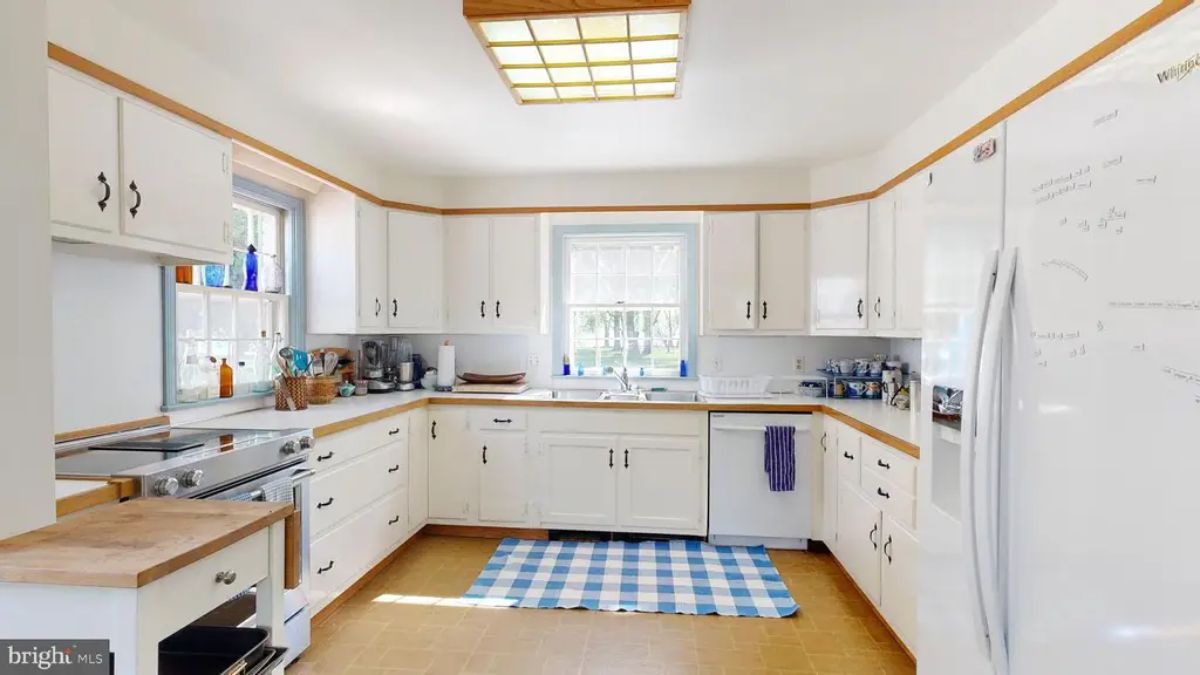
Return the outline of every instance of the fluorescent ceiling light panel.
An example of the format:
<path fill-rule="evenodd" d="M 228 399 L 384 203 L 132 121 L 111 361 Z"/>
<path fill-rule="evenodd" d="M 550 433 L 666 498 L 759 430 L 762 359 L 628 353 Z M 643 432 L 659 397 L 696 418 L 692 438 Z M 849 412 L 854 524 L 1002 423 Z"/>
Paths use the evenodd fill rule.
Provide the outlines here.
<path fill-rule="evenodd" d="M 476 17 L 464 12 L 488 54 L 518 103 L 547 103 L 674 98 L 679 95 L 687 7 L 685 2 L 675 7 L 651 7 L 621 12 L 539 15 L 532 13 L 527 16 Z"/>

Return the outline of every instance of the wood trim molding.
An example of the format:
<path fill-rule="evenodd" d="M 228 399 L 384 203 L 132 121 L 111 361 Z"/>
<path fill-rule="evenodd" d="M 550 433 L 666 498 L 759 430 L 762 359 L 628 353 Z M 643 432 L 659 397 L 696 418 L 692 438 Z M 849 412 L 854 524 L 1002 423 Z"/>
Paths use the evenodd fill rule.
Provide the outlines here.
<path fill-rule="evenodd" d="M 169 425 L 170 421 L 168 416 L 163 415 L 153 417 L 106 425 L 58 433 L 54 437 L 55 444 L 62 443 L 146 428 Z"/>
<path fill-rule="evenodd" d="M 687 10 L 692 0 L 462 0 L 463 16 L 473 20 L 505 18 L 517 18 L 566 14 L 608 13 L 677 10 Z"/>
<path fill-rule="evenodd" d="M 1077 57 L 874 190 L 811 202 L 743 204 L 610 205 L 554 205 L 503 207 L 467 207 L 443 208 L 383 199 L 279 149 L 214 119 L 53 43 L 48 43 L 47 55 L 52 59 L 130 95 L 135 96 L 207 129 L 292 166 L 330 184 L 340 187 L 384 208 L 445 215 L 529 214 L 563 212 L 692 211 L 753 211 L 806 210 L 859 202 L 878 197 L 935 163 L 983 132 L 1005 119 L 1183 9 L 1193 4 L 1194 0 L 1161 0 L 1159 4 L 1081 55 Z M 577 13 L 579 5 L 602 4 L 618 11 L 617 5 L 635 3 L 639 0 L 464 0 L 464 15 L 475 17 L 467 12 L 534 4 Z M 660 9 L 686 8 L 690 0 L 640 0 L 646 3 L 661 3 Z"/>
<path fill-rule="evenodd" d="M 114 483 L 108 483 L 87 491 L 70 495 L 57 499 L 55 503 L 56 509 L 56 518 L 58 518 L 106 503 L 119 501 L 121 497 L 121 486 Z"/>
<path fill-rule="evenodd" d="M 545 529 L 477 526 L 432 524 L 427 524 L 422 531 L 426 536 L 445 536 L 492 539 L 515 538 L 537 540 L 549 540 L 549 530 Z"/>

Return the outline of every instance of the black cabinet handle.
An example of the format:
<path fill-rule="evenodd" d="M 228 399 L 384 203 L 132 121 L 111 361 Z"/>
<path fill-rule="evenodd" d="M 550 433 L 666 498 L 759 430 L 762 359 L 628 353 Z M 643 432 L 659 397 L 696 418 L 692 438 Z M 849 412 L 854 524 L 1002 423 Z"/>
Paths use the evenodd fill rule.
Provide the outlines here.
<path fill-rule="evenodd" d="M 842 455 L 845 459 L 852 460 L 854 459 L 854 455 L 852 455 L 847 452 L 843 451 Z"/>
<path fill-rule="evenodd" d="M 485 444 L 482 448 L 482 462 L 483 464 L 487 464 L 487 447 Z"/>
<path fill-rule="evenodd" d="M 480 314 L 481 318 L 486 318 L 485 309 L 486 305 L 486 301 L 481 301 L 480 306 Z"/>
<path fill-rule="evenodd" d="M 142 197 L 135 182 L 131 181 L 129 185 L 130 190 L 134 193 L 136 200 L 135 204 L 129 209 L 131 216 L 135 218 L 140 208 L 142 201 Z"/>
<path fill-rule="evenodd" d="M 437 425 L 437 423 L 435 419 L 431 424 L 431 436 L 433 439 L 437 439 L 436 429 Z"/>
<path fill-rule="evenodd" d="M 890 464 L 886 463 L 882 460 L 881 459 L 877 459 L 877 465 L 882 468 L 886 469 L 890 469 Z"/>
<path fill-rule="evenodd" d="M 335 498 L 331 497 L 326 500 L 318 503 L 316 506 L 318 509 L 328 507 L 334 503 L 334 499 Z"/>
<path fill-rule="evenodd" d="M 876 316 L 881 318 L 881 297 L 877 297 L 876 303 L 875 303 L 874 307 L 875 313 L 878 315 Z"/>
<path fill-rule="evenodd" d="M 765 320 L 768 318 L 768 309 L 767 302 L 763 300 L 762 305 L 762 319 Z"/>
<path fill-rule="evenodd" d="M 892 537 L 893 536 L 889 535 L 883 547 L 883 553 L 887 559 L 889 563 L 892 563 L 892 556 L 889 548 L 892 544 Z"/>
<path fill-rule="evenodd" d="M 388 525 L 393 525 L 399 522 L 400 518 L 398 515 L 388 521 Z"/>
<path fill-rule="evenodd" d="M 104 211 L 111 196 L 111 188 L 104 173 L 100 172 L 97 179 L 103 186 L 105 191 L 103 198 L 98 201 L 98 206 L 101 211 Z"/>
<path fill-rule="evenodd" d="M 322 455 L 318 455 L 316 459 L 320 462 L 321 461 L 331 460 L 334 454 L 331 450 L 329 453 Z"/>
<path fill-rule="evenodd" d="M 751 313 L 752 303 L 751 301 L 747 301 L 746 304 L 746 319 L 750 319 L 751 317 Z"/>
<path fill-rule="evenodd" d="M 625 448 L 624 453 L 624 468 L 629 468 L 629 450 Z"/>
<path fill-rule="evenodd" d="M 828 448 L 827 447 L 827 433 L 823 433 L 820 442 L 823 451 L 827 452 Z"/>
<path fill-rule="evenodd" d="M 869 539 L 873 545 L 873 549 L 878 550 L 879 546 L 877 541 L 875 539 L 875 534 L 879 529 L 879 525 L 875 524 L 872 529 L 868 536 Z"/>
<path fill-rule="evenodd" d="M 394 436 L 399 434 L 401 429 L 397 428 L 396 429 L 390 430 L 388 433 L 389 436 Z"/>
<path fill-rule="evenodd" d="M 857 304 L 857 317 L 861 319 L 863 316 L 863 309 L 864 301 L 860 298 Z"/>
<path fill-rule="evenodd" d="M 327 565 L 322 567 L 318 567 L 317 574 L 322 574 L 332 569 L 334 565 L 334 561 L 330 561 Z"/>
<path fill-rule="evenodd" d="M 501 304 L 499 300 L 497 300 L 495 304 L 495 314 L 496 318 L 500 318 L 501 314 Z"/>
<path fill-rule="evenodd" d="M 878 495 L 888 499 L 890 499 L 890 494 L 882 490 L 883 489 L 879 487 L 878 486 L 876 491 Z"/>
<path fill-rule="evenodd" d="M 400 467 L 399 465 L 394 465 L 387 470 L 388 473 L 394 473 L 398 471 Z"/>
<path fill-rule="evenodd" d="M 614 464 L 614 450 L 610 448 L 609 453 L 608 464 L 609 468 L 613 468 Z"/>
<path fill-rule="evenodd" d="M 510 418 L 493 418 L 493 423 L 498 424 L 510 424 L 514 421 Z"/>
<path fill-rule="evenodd" d="M 397 299 L 393 298 L 392 302 L 393 304 L 393 311 L 392 316 L 397 318 L 398 314 L 398 303 Z"/>

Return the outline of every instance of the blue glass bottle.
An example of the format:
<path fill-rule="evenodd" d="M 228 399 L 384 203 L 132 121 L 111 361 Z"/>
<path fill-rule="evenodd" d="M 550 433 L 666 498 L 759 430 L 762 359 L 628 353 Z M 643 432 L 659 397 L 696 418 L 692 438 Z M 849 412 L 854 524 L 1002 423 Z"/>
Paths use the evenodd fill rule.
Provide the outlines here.
<path fill-rule="evenodd" d="M 219 288 L 224 286 L 225 280 L 225 265 L 209 264 L 204 266 L 204 285 L 207 287 Z"/>
<path fill-rule="evenodd" d="M 258 257 L 256 253 L 256 249 L 252 243 L 248 247 L 245 259 L 245 285 L 244 289 L 248 291 L 258 291 Z"/>

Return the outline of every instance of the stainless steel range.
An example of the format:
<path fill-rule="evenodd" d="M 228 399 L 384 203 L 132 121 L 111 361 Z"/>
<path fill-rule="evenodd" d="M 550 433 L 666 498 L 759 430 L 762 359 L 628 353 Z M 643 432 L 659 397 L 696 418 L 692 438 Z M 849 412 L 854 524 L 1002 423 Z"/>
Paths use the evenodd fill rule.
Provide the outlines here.
<path fill-rule="evenodd" d="M 286 573 L 284 598 L 285 632 L 282 642 L 288 649 L 283 663 L 288 664 L 310 645 L 310 615 L 308 607 L 308 586 L 311 506 L 309 480 L 314 473 L 308 467 L 308 455 L 315 442 L 311 429 L 292 429 L 275 431 L 162 427 L 60 446 L 56 453 L 57 475 L 133 478 L 142 497 L 158 497 L 285 502 L 295 507 L 286 527 L 285 564 Z M 226 603 L 197 623 L 212 625 L 252 625 L 255 605 L 252 591 Z"/>

